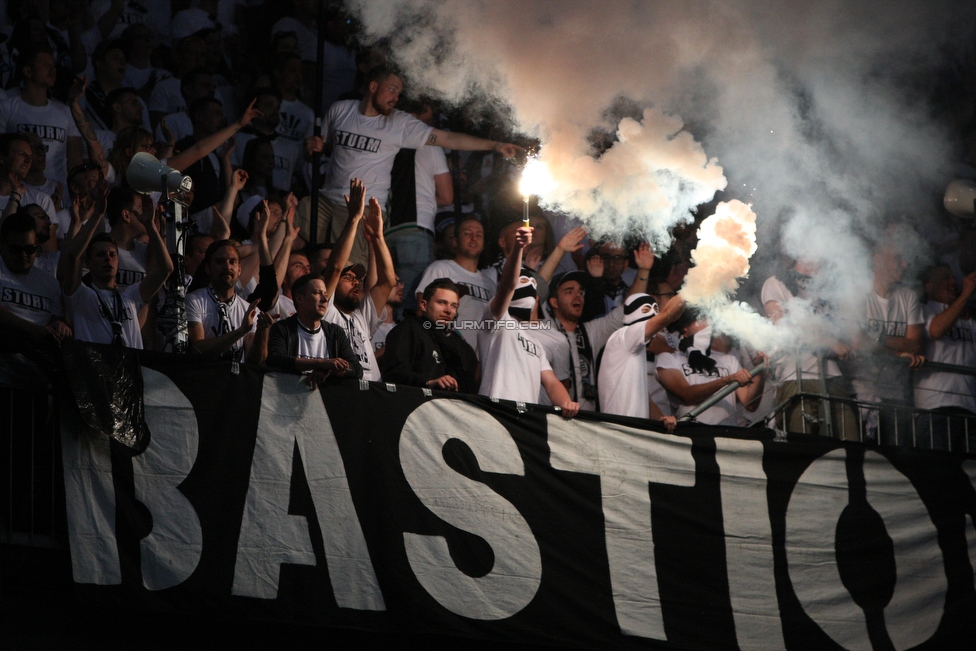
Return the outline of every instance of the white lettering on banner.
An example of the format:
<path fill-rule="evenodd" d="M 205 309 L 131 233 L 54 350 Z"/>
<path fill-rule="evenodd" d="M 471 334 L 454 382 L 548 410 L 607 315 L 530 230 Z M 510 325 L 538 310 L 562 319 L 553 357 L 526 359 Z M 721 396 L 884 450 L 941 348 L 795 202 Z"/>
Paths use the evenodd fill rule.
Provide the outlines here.
<path fill-rule="evenodd" d="M 438 399 L 422 404 L 409 415 L 401 433 L 399 445 L 400 463 L 409 486 L 426 507 L 445 522 L 484 539 L 494 552 L 494 565 L 487 574 L 477 578 L 469 576 L 455 566 L 446 540 L 440 536 L 404 533 L 404 543 L 409 563 L 419 582 L 436 601 L 455 614 L 478 620 L 497 620 L 507 618 L 519 612 L 534 598 L 541 581 L 541 557 L 537 542 L 527 523 L 515 507 L 484 484 L 465 477 L 449 467 L 443 458 L 443 447 L 450 439 L 458 439 L 470 447 L 482 471 L 524 476 L 524 466 L 518 448 L 508 431 L 490 414 L 468 403 L 454 400 Z"/>
<path fill-rule="evenodd" d="M 377 611 L 386 609 L 351 496 L 340 452 L 320 394 L 307 388 L 292 375 L 270 373 L 265 375 L 260 418 L 238 548 L 232 594 L 270 599 L 277 597 L 280 564 L 285 563 L 316 565 L 306 518 L 288 514 L 294 448 L 297 443 L 322 535 L 331 584 L 338 607 Z"/>
<path fill-rule="evenodd" d="M 121 584 L 121 569 L 116 534 L 116 503 L 110 454 L 110 444 L 107 436 L 90 437 L 63 426 L 61 435 L 63 472 L 65 488 L 67 523 L 73 578 L 76 583 L 107 585 Z"/>
<path fill-rule="evenodd" d="M 845 450 L 838 449 L 821 456 L 808 467 L 792 492 L 786 518 L 786 547 L 790 577 L 796 594 L 805 611 L 829 637 L 849 651 L 871 651 L 865 615 L 842 583 L 837 564 L 835 540 L 837 522 L 849 501 Z M 886 627 L 894 648 L 905 649 L 921 644 L 934 634 L 942 617 L 947 582 L 936 530 L 923 503 L 909 480 L 878 453 L 867 450 L 863 466 L 867 501 L 880 516 L 893 543 L 896 577 L 894 592 L 884 611 Z"/>
<path fill-rule="evenodd" d="M 912 648 L 928 640 L 936 631 L 942 618 L 948 585 L 942 553 L 938 543 L 938 533 L 926 507 L 909 479 L 880 454 L 868 450 L 865 454 L 864 469 L 867 501 L 881 516 L 893 543 L 897 578 L 893 595 L 884 610 L 887 630 L 894 647 L 898 650 Z"/>
<path fill-rule="evenodd" d="M 548 437 L 551 465 L 554 469 L 600 475 L 607 552 L 616 614 L 622 633 L 666 641 L 655 561 L 649 482 L 688 487 L 694 487 L 696 468 L 689 439 L 659 434 L 612 424 L 568 420 L 556 415 L 548 415 Z"/>
<path fill-rule="evenodd" d="M 828 636 L 848 651 L 871 651 L 872 646 L 868 637 L 866 619 L 863 611 L 853 600 L 841 580 L 836 560 L 836 525 L 849 500 L 845 450 L 836 449 L 816 459 L 802 474 L 791 494 L 786 513 L 786 551 L 790 577 L 794 591 L 804 610 Z"/>
<path fill-rule="evenodd" d="M 133 459 L 135 498 L 149 509 L 153 519 L 153 529 L 140 543 L 141 568 L 144 586 L 150 590 L 160 590 L 178 585 L 187 579 L 196 568 L 202 553 L 202 531 L 198 516 L 191 503 L 178 489 L 194 465 L 199 443 L 197 419 L 191 403 L 170 378 L 156 371 L 143 367 L 145 419 L 151 434 L 150 444 L 143 453 Z"/>
<path fill-rule="evenodd" d="M 768 516 L 767 481 L 763 466 L 763 444 L 759 441 L 716 438 L 716 459 L 720 472 L 720 487 L 729 589 L 738 645 L 742 651 L 753 649 L 767 651 L 785 648 L 775 583 L 771 527 Z"/>
<path fill-rule="evenodd" d="M 973 570 L 974 586 L 976 586 L 976 524 L 970 514 L 967 518 L 969 525 L 966 529 L 967 546 L 970 563 Z M 963 470 L 967 475 L 975 491 L 976 489 L 976 462 L 972 461 L 965 461 L 962 465 Z"/>

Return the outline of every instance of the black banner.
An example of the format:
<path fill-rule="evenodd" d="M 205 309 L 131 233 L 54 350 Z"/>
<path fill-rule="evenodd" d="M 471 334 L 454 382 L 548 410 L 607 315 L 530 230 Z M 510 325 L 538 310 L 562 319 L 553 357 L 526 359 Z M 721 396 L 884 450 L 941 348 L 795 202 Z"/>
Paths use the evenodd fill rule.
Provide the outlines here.
<path fill-rule="evenodd" d="M 433 632 L 511 641 L 598 648 L 784 649 L 971 649 L 976 647 L 976 491 L 976 460 L 955 454 L 848 444 L 812 437 L 776 442 L 771 432 L 689 425 L 669 436 L 635 420 L 564 419 L 554 413 L 473 397 L 354 382 L 312 392 L 294 376 L 258 372 L 146 354 L 143 359 L 145 413 L 152 443 L 139 455 L 105 437 L 61 436 L 74 581 L 92 598 L 117 598 L 153 609 L 220 610 L 258 618 L 395 631 Z"/>

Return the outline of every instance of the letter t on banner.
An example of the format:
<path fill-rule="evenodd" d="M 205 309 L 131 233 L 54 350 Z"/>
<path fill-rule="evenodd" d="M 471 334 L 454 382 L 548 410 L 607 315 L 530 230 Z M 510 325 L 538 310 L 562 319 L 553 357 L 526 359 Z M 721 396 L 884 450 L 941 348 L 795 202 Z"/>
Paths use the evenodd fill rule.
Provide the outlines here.
<path fill-rule="evenodd" d="M 694 487 L 696 470 L 690 440 L 606 423 L 587 423 L 551 415 L 547 418 L 551 465 L 554 469 L 599 475 L 606 531 L 606 543 L 615 609 L 621 633 L 666 641 L 655 562 L 649 482 Z"/>

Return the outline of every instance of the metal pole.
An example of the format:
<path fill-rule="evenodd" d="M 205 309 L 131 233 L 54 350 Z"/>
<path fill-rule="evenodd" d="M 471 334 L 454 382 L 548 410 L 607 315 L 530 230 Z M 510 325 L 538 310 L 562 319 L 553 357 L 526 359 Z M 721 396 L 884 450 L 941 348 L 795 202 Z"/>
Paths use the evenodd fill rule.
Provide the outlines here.
<path fill-rule="evenodd" d="M 821 399 L 820 404 L 823 422 L 825 431 L 820 434 L 833 438 L 833 428 L 831 408 L 832 403 L 829 401 L 825 370 L 825 360 L 823 355 L 818 353 L 817 356 Z"/>
<path fill-rule="evenodd" d="M 172 233 L 167 233 L 170 251 L 174 251 L 173 256 L 174 270 L 165 282 L 165 299 L 158 316 L 157 327 L 165 336 L 164 351 L 183 354 L 188 352 L 188 330 L 185 305 L 186 293 L 185 247 L 186 239 L 186 206 L 183 192 L 177 192 L 176 197 L 171 202 L 173 218 Z M 166 190 L 166 182 L 164 177 L 163 183 L 164 197 Z"/>
<path fill-rule="evenodd" d="M 719 402 L 742 385 L 739 382 L 735 381 L 721 389 L 692 410 L 692 411 L 678 419 L 679 422 L 688 422 L 700 415 L 709 408 Z M 749 372 L 752 378 L 766 369 L 766 361 L 752 368 Z"/>
<path fill-rule="evenodd" d="M 320 2 L 317 19 L 317 51 L 314 108 L 315 119 L 314 134 L 317 138 L 322 138 L 323 116 L 322 96 L 323 90 L 324 31 L 323 26 L 325 22 L 325 2 Z M 311 191 L 310 200 L 309 244 L 314 245 L 318 243 L 318 224 L 321 177 L 320 169 L 321 165 L 321 152 L 315 152 L 312 157 Z"/>

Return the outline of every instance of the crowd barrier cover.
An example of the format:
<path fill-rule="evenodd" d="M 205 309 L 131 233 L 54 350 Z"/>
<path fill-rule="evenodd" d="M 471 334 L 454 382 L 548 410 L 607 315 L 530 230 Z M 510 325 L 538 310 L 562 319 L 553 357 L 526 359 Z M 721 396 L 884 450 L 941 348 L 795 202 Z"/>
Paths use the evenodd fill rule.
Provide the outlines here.
<path fill-rule="evenodd" d="M 294 376 L 244 368 L 235 376 L 227 365 L 145 354 L 142 359 L 145 413 L 152 440 L 140 455 L 103 436 L 82 436 L 63 427 L 62 449 L 73 578 L 83 596 L 159 610 L 212 611 L 268 620 L 391 631 L 432 632 L 497 640 L 595 648 L 764 649 L 976 649 L 976 490 L 976 459 L 955 454 L 866 446 L 810 437 L 778 442 L 770 431 L 688 425 L 671 435 L 648 429 L 647 421 L 572 419 L 511 403 L 351 381 L 311 391 Z"/>

